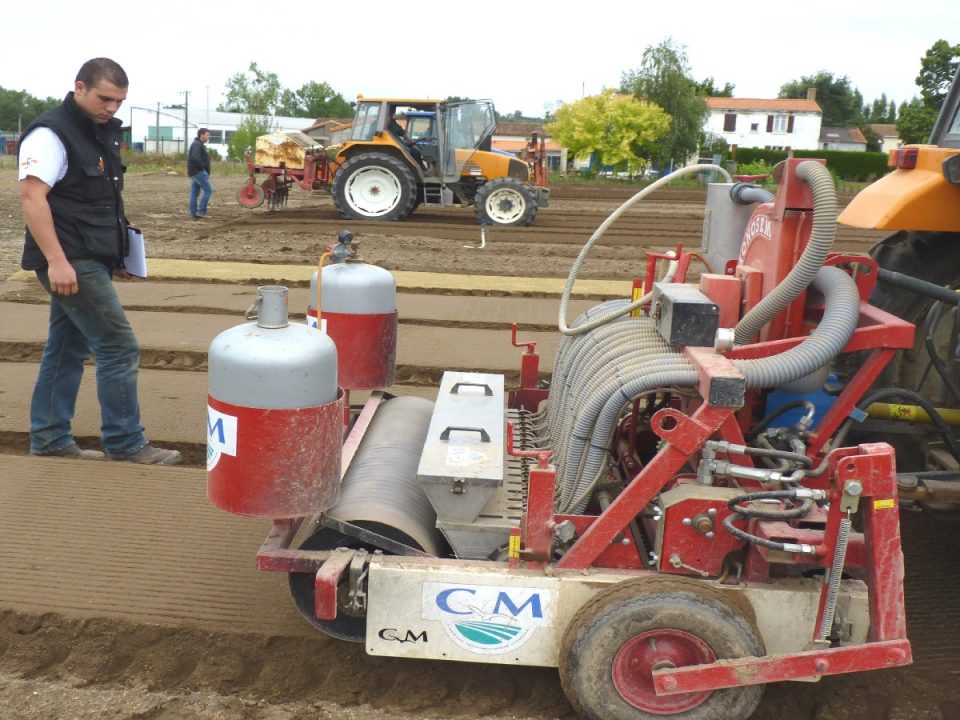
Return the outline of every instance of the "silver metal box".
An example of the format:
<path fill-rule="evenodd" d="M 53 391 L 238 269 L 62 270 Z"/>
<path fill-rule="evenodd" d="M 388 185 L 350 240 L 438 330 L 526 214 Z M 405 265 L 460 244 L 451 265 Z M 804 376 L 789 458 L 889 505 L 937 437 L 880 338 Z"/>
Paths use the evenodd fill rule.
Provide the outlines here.
<path fill-rule="evenodd" d="M 444 521 L 472 522 L 504 480 L 504 375 L 446 371 L 443 376 L 418 468 L 418 479 L 438 515 L 438 524 Z"/>

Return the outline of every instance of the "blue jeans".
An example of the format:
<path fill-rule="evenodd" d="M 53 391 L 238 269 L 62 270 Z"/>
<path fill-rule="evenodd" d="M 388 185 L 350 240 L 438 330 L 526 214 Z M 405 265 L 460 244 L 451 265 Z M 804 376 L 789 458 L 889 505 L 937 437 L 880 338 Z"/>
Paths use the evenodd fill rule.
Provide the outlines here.
<path fill-rule="evenodd" d="M 208 203 L 213 191 L 207 171 L 202 170 L 191 178 L 191 190 L 189 204 L 189 211 L 191 216 L 202 215 L 206 215 Z M 203 194 L 200 198 L 199 209 L 197 199 L 202 189 Z"/>
<path fill-rule="evenodd" d="M 49 333 L 31 403 L 30 450 L 35 453 L 46 453 L 62 449 L 75 442 L 70 426 L 84 369 L 84 362 L 92 351 L 95 358 L 97 393 L 101 410 L 101 434 L 103 447 L 109 457 L 121 457 L 135 452 L 147 444 L 140 421 L 140 411 L 137 393 L 137 378 L 140 348 L 117 295 L 112 279 L 112 271 L 101 262 L 90 259 L 70 260 L 77 274 L 79 293 L 71 296 L 51 294 Z M 46 267 L 36 271 L 40 283 L 50 292 Z"/>

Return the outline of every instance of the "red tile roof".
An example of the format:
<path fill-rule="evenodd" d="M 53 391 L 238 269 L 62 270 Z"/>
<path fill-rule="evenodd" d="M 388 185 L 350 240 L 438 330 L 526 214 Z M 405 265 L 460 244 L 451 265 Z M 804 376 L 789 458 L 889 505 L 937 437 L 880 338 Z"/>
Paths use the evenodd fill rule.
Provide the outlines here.
<path fill-rule="evenodd" d="M 814 101 L 803 99 L 763 99 L 716 97 L 707 97 L 703 99 L 710 110 L 754 111 L 765 112 L 771 111 L 778 112 L 808 112 L 821 113 L 822 111 L 819 105 Z"/>

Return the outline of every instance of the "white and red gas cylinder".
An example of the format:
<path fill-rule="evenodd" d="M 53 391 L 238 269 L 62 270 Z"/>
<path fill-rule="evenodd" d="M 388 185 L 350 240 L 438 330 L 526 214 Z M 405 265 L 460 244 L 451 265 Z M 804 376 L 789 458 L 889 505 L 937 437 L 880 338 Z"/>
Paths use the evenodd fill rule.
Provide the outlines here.
<path fill-rule="evenodd" d="M 320 288 L 320 329 L 334 341 L 337 351 L 340 387 L 347 391 L 376 389 L 392 386 L 395 377 L 398 315 L 396 304 L 396 283 L 392 274 L 385 269 L 362 262 L 357 258 L 352 232 L 341 231 L 338 244 L 331 251 L 331 263 L 323 267 Z M 318 327 L 316 303 L 318 276 L 317 271 L 312 276 L 306 324 Z"/>
<path fill-rule="evenodd" d="M 337 352 L 332 339 L 307 327 L 288 323 L 287 288 L 280 286 L 259 287 L 257 301 L 246 316 L 255 320 L 224 331 L 215 338 L 209 348 L 209 387 L 207 417 L 207 463 L 208 497 L 216 507 L 240 515 L 274 518 L 300 517 L 333 507 L 339 497 L 343 402 L 337 386 Z"/>

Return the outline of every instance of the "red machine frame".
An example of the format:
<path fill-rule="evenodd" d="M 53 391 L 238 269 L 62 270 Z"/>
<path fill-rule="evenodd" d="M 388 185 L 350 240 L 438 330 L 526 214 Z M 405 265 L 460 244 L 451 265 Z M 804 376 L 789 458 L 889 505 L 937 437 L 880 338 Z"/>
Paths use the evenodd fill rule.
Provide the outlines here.
<path fill-rule="evenodd" d="M 787 522 L 744 518 L 750 534 L 807 548 L 790 554 L 791 562 L 830 570 L 846 512 L 842 501 L 850 483 L 857 482 L 862 529 L 850 534 L 845 568 L 855 569 L 867 587 L 870 625 L 866 643 L 831 647 L 817 631 L 826 614 L 828 584 L 824 583 L 809 645 L 803 651 L 653 670 L 655 693 L 669 695 L 899 666 L 913 662 L 904 617 L 903 570 L 894 451 L 889 445 L 878 443 L 831 450 L 828 455 L 828 473 L 807 480 L 806 487 L 824 492 L 829 508 L 812 512 L 812 521 L 799 528 Z M 509 565 L 535 571 L 551 566 L 555 572 L 580 574 L 593 568 L 617 568 L 628 578 L 662 574 L 650 571 L 636 544 L 612 543 L 619 536 L 629 538 L 628 526 L 658 494 L 677 483 L 680 471 L 714 437 L 735 445 L 745 445 L 743 426 L 755 404 L 756 392 L 748 392 L 739 418 L 740 408 L 693 402 L 686 412 L 672 406 L 659 409 L 650 420 L 650 427 L 664 445 L 646 465 L 635 458 L 625 457 L 626 486 L 599 515 L 567 515 L 554 512 L 555 473 L 548 451 L 513 452 L 536 459 L 530 470 L 526 511 L 511 536 Z M 813 432 L 805 454 L 814 461 L 897 351 L 913 347 L 914 326 L 867 303 L 877 277 L 877 265 L 867 256 L 832 253 L 825 264 L 850 268 L 861 298 L 859 324 L 842 352 L 870 352 Z M 359 552 L 355 550 L 307 551 L 289 549 L 304 518 L 276 521 L 256 557 L 261 570 L 315 574 L 315 615 L 320 620 L 336 619 L 338 585 Z M 794 336 L 739 346 L 722 355 L 700 348 L 684 350 L 696 371 L 703 399 L 713 379 L 742 378 L 732 360 L 770 357 L 795 347 L 819 321 L 823 308 L 807 307 L 802 296 L 778 320 Z M 509 408 L 535 410 L 548 393 L 541 385 L 536 343 L 518 341 L 515 324 L 512 331 L 512 345 L 522 348 L 520 386 L 508 394 Z M 738 278 L 728 280 L 743 285 L 733 294 L 726 277 L 708 279 L 709 290 L 727 298 L 746 298 L 744 312 L 760 300 L 758 277 L 745 266 Z M 342 467 L 344 473 L 385 394 L 375 391 L 345 434 Z M 763 584 L 770 582 L 771 552 L 758 544 L 747 543 L 742 583 Z M 551 563 L 555 526 L 566 521 L 574 525 L 578 537 L 559 559 Z M 677 247 L 677 282 L 684 282 L 692 255 Z M 795 184 L 791 208 L 806 207 Z M 623 433 L 636 433 L 636 404 L 633 419 L 626 422 Z M 457 559 L 430 559 L 438 565 L 457 568 Z M 648 254 L 648 268 L 664 255 Z M 512 427 L 508 425 L 507 448 L 512 448 Z M 791 218 L 787 233 L 796 230 L 796 218 Z M 748 457 L 736 455 L 737 461 L 752 465 Z M 759 482 L 746 480 L 742 485 L 759 487 Z M 647 290 L 653 279 L 652 269 L 647 275 Z M 781 213 L 785 207 L 782 198 L 776 204 Z"/>

